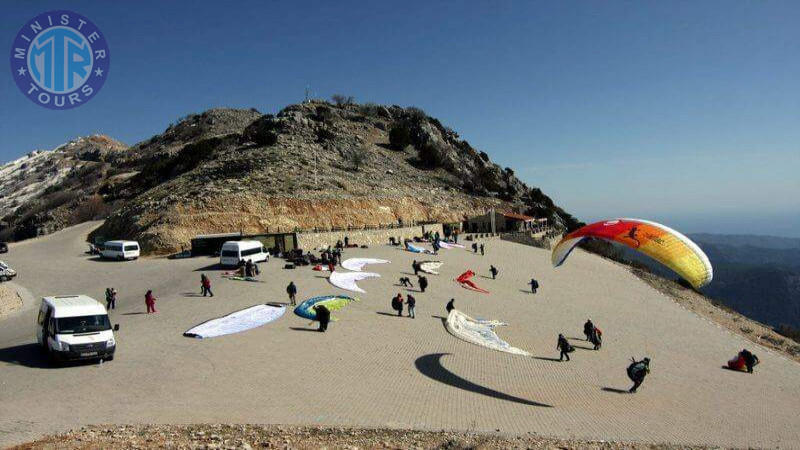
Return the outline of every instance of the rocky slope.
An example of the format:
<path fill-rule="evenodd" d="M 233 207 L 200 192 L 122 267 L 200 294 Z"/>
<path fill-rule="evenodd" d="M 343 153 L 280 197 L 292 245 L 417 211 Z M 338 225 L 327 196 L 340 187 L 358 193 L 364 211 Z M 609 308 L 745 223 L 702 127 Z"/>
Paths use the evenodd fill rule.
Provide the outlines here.
<path fill-rule="evenodd" d="M 96 195 L 100 185 L 117 177 L 112 161 L 128 148 L 125 144 L 103 135 L 76 138 L 52 150 L 39 150 L 31 152 L 20 158 L 0 166 L 0 240 L 18 240 L 49 232 L 105 214 L 109 211 L 101 197 Z"/>
<path fill-rule="evenodd" d="M 168 128 L 165 132 L 105 159 L 113 168 L 113 173 L 100 176 L 87 192 L 94 191 L 113 212 L 94 236 L 108 238 L 128 238 L 140 240 L 146 252 L 164 253 L 177 250 L 197 234 L 234 231 L 257 232 L 388 224 L 416 221 L 457 222 L 493 206 L 505 210 L 514 210 L 552 219 L 557 224 L 574 225 L 574 219 L 558 207 L 538 189 L 531 189 L 514 176 L 513 170 L 493 164 L 484 152 L 477 151 L 450 129 L 418 109 L 392 106 L 346 104 L 338 105 L 318 101 L 289 106 L 275 116 L 259 114 L 256 110 L 215 109 L 189 116 Z M 23 237 L 15 219 L 10 227 L 17 238 Z M 30 204 L 19 210 L 30 210 Z"/>

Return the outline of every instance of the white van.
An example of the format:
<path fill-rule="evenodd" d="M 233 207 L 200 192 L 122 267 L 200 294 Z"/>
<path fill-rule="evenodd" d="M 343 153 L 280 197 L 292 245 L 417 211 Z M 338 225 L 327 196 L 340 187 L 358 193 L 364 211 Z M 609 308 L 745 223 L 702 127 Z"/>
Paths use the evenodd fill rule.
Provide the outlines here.
<path fill-rule="evenodd" d="M 119 260 L 137 259 L 140 255 L 140 248 L 138 242 L 134 241 L 108 241 L 104 243 L 101 255 L 102 258 Z"/>
<path fill-rule="evenodd" d="M 16 271 L 11 268 L 4 262 L 0 260 L 0 282 L 8 281 L 17 276 Z"/>
<path fill-rule="evenodd" d="M 102 359 L 108 361 L 113 360 L 116 347 L 113 331 L 119 330 L 119 324 L 112 328 L 105 307 L 97 301 L 84 295 L 46 297 L 42 298 L 36 326 L 37 341 L 43 348 L 52 362 L 86 359 Z"/>
<path fill-rule="evenodd" d="M 236 266 L 242 260 L 256 262 L 268 261 L 269 255 L 261 242 L 257 241 L 228 241 L 222 244 L 220 255 L 220 264 L 224 267 Z"/>

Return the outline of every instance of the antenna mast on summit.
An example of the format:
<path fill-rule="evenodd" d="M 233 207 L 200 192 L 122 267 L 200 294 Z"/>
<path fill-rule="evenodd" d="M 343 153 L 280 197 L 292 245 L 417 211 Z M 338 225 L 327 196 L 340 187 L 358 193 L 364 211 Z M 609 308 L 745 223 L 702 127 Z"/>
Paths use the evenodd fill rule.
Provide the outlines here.
<path fill-rule="evenodd" d="M 308 103 L 309 99 L 309 92 L 310 86 L 307 85 L 305 89 L 305 103 Z"/>

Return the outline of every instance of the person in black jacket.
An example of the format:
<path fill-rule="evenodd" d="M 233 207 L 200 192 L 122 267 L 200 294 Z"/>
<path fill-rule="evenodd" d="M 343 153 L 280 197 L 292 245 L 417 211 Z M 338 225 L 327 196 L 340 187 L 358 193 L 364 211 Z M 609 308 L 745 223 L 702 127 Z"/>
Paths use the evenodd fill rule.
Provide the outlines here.
<path fill-rule="evenodd" d="M 287 286 L 286 291 L 289 297 L 290 303 L 292 306 L 296 305 L 296 300 L 297 288 L 293 281 L 290 281 L 289 285 Z"/>
<path fill-rule="evenodd" d="M 420 291 L 424 293 L 428 285 L 428 281 L 426 277 L 424 276 L 419 276 L 418 279 L 418 283 L 420 287 Z"/>
<path fill-rule="evenodd" d="M 564 334 L 559 334 L 558 338 L 557 349 L 560 350 L 560 361 L 564 361 L 565 356 L 567 361 L 570 361 L 569 353 L 575 349 L 571 345 L 563 335 Z"/>
<path fill-rule="evenodd" d="M 759 361 L 756 355 L 755 355 L 746 349 L 743 349 L 739 354 L 744 360 L 746 368 L 748 373 L 753 373 L 753 368 Z"/>
<path fill-rule="evenodd" d="M 412 263 L 412 268 L 414 272 L 414 275 L 417 276 L 420 270 L 420 265 L 415 259 Z"/>
<path fill-rule="evenodd" d="M 317 319 L 320 324 L 318 331 L 325 332 L 330 321 L 330 310 L 323 305 L 317 305 L 313 307 L 316 314 Z"/>
<path fill-rule="evenodd" d="M 407 298 L 406 304 L 408 308 L 408 317 L 413 318 L 415 318 L 415 309 L 416 299 L 412 296 L 414 295 L 409 294 Z"/>
<path fill-rule="evenodd" d="M 587 319 L 583 327 L 583 332 L 586 337 L 586 341 L 590 341 L 595 327 L 591 319 Z"/>
<path fill-rule="evenodd" d="M 446 305 L 446 310 L 448 314 L 454 309 L 455 309 L 454 304 L 455 299 L 451 299 Z"/>
<path fill-rule="evenodd" d="M 499 272 L 497 268 L 492 265 L 490 267 L 490 272 L 492 275 L 492 279 L 496 279 L 496 277 Z"/>

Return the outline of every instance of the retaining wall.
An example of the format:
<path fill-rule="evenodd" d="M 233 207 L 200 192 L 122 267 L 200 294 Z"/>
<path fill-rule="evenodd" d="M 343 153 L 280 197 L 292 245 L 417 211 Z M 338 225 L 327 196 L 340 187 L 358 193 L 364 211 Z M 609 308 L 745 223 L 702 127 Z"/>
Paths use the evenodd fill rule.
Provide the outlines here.
<path fill-rule="evenodd" d="M 297 232 L 297 244 L 299 248 L 307 251 L 312 249 L 330 245 L 333 246 L 340 240 L 344 243 L 345 237 L 349 237 L 349 244 L 362 245 L 366 245 L 370 246 L 388 244 L 391 236 L 401 241 L 405 238 L 412 238 L 416 236 L 420 236 L 427 231 L 438 232 L 443 236 L 443 229 L 442 224 L 428 224 L 409 227 L 387 229 L 367 230 L 354 230 L 322 232 Z"/>

